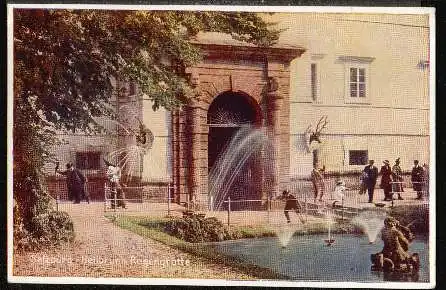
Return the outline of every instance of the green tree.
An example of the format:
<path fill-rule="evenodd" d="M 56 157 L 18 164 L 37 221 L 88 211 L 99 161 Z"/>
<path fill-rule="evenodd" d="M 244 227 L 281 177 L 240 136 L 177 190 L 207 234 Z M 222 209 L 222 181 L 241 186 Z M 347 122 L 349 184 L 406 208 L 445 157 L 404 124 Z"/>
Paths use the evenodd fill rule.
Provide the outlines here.
<path fill-rule="evenodd" d="M 96 117 L 114 114 L 109 102 L 110 97 L 118 92 L 112 81 L 117 76 L 122 80 L 135 82 L 144 94 L 153 100 L 153 110 L 163 107 L 170 109 L 180 106 L 187 100 L 191 90 L 185 72 L 185 68 L 201 60 L 201 50 L 191 41 L 200 31 L 221 32 L 229 34 L 234 38 L 261 46 L 269 46 L 278 39 L 279 31 L 274 29 L 257 14 L 241 12 L 155 11 L 61 10 L 27 9 L 15 9 L 14 14 L 14 127 L 13 135 L 14 165 L 14 197 L 17 202 L 17 223 L 21 221 L 24 228 L 32 232 L 30 222 L 36 214 L 36 205 L 46 193 L 41 183 L 42 166 L 52 158 L 47 146 L 56 143 L 55 132 L 63 130 L 93 133 L 101 130 L 101 126 L 95 121 Z"/>

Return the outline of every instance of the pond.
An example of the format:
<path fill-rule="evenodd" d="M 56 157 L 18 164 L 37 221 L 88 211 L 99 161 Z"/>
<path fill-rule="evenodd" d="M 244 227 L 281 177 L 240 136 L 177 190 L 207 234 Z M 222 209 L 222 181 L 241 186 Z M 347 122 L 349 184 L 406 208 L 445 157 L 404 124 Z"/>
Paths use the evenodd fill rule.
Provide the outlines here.
<path fill-rule="evenodd" d="M 222 253 L 228 256 L 236 257 L 245 262 L 267 268 L 296 280 L 316 281 L 365 282 L 394 281 L 429 282 L 428 242 L 427 237 L 419 237 L 412 242 L 409 249 L 410 253 L 419 252 L 421 266 L 416 275 L 387 274 L 371 271 L 371 264 L 370 255 L 382 251 L 383 243 L 379 238 L 374 244 L 369 244 L 368 237 L 363 235 L 342 234 L 333 236 L 335 243 L 329 247 L 323 242 L 327 235 L 305 235 L 293 236 L 287 247 L 282 248 L 277 237 L 250 239 L 223 242 L 214 244 L 215 248 Z"/>

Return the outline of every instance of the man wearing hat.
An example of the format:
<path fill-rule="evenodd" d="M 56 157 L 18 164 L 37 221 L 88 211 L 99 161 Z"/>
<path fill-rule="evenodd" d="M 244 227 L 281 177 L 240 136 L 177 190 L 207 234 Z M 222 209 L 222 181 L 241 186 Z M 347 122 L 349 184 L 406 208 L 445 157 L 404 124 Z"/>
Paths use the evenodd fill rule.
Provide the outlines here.
<path fill-rule="evenodd" d="M 367 187 L 369 198 L 368 202 L 371 203 L 373 202 L 373 198 L 374 190 L 376 183 L 378 175 L 378 170 L 376 166 L 374 166 L 374 160 L 369 160 L 369 165 L 367 165 L 364 169 L 365 176 L 367 176 L 365 180 L 364 180 Z"/>
<path fill-rule="evenodd" d="M 392 172 L 389 161 L 384 159 L 383 163 L 385 164 L 381 167 L 380 172 L 381 176 L 382 174 L 380 187 L 384 190 L 384 201 L 390 201 L 392 200 L 391 187 L 391 180 L 392 182 L 391 176 Z"/>
<path fill-rule="evenodd" d="M 89 204 L 89 197 L 88 193 L 85 189 L 85 184 L 87 180 L 83 174 L 79 170 L 75 168 L 73 164 L 70 162 L 66 164 L 66 171 L 59 171 L 59 164 L 57 161 L 56 165 L 55 172 L 63 175 L 67 176 L 67 183 L 68 195 L 70 200 L 74 199 L 74 203 L 79 204 L 84 196 Z"/>

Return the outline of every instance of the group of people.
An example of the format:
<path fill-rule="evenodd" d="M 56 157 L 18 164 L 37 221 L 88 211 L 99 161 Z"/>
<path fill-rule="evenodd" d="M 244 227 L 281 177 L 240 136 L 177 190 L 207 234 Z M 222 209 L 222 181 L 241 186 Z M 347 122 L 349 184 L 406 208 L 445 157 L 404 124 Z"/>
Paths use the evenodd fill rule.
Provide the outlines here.
<path fill-rule="evenodd" d="M 368 202 L 373 203 L 374 192 L 378 176 L 381 175 L 381 180 L 380 187 L 384 192 L 384 201 L 391 201 L 395 192 L 399 200 L 404 200 L 400 193 L 404 192 L 403 183 L 403 172 L 400 165 L 400 158 L 397 158 L 394 165 L 391 168 L 389 160 L 383 160 L 383 165 L 380 170 L 374 165 L 374 160 L 369 160 L 369 164 L 364 169 L 361 176 L 362 183 L 360 193 L 368 191 Z M 423 199 L 423 192 L 428 192 L 429 186 L 429 169 L 427 164 L 420 166 L 419 161 L 415 159 L 411 174 L 411 180 L 414 190 L 417 194 L 416 199 Z M 325 186 L 323 174 L 325 168 L 319 168 L 314 164 L 311 174 L 311 179 L 313 186 L 315 203 L 318 201 L 322 201 L 325 190 Z M 280 198 L 286 201 L 284 213 L 288 223 L 290 223 L 289 211 L 295 211 L 298 215 L 301 211 L 300 204 L 294 195 L 290 194 L 289 190 L 284 190 Z M 344 181 L 338 177 L 334 191 L 334 202 L 342 201 L 344 198 L 344 193 L 347 188 Z"/>
<path fill-rule="evenodd" d="M 378 175 L 382 175 L 380 186 L 384 192 L 384 201 L 392 201 L 394 193 L 397 193 L 399 200 L 404 200 L 400 193 L 404 192 L 403 183 L 403 173 L 400 164 L 400 158 L 397 158 L 394 165 L 391 168 L 388 160 L 384 160 L 380 172 L 374 164 L 374 160 L 369 160 L 369 164 L 364 169 L 361 177 L 363 186 L 363 188 L 367 190 L 368 194 L 368 202 L 373 203 L 374 190 L 377 182 Z M 413 185 L 413 189 L 418 193 L 416 199 L 421 200 L 423 197 L 423 192 L 428 190 L 428 168 L 427 164 L 420 166 L 418 160 L 414 160 L 414 165 L 411 174 L 411 181 Z"/>
<path fill-rule="evenodd" d="M 80 170 L 74 167 L 73 163 L 70 162 L 66 164 L 66 170 L 64 171 L 59 170 L 59 163 L 56 163 L 55 173 L 57 173 L 66 176 L 67 189 L 68 193 L 69 200 L 74 201 L 77 205 L 83 198 L 90 204 L 90 198 L 89 193 L 87 189 L 87 179 Z M 107 171 L 106 174 L 109 186 L 113 195 L 111 198 L 111 208 L 119 207 L 126 208 L 125 195 L 120 182 L 121 175 L 121 171 L 120 167 L 111 163 L 106 160 L 104 160 L 107 167 Z M 115 202 L 115 193 L 116 195 L 116 205 Z"/>

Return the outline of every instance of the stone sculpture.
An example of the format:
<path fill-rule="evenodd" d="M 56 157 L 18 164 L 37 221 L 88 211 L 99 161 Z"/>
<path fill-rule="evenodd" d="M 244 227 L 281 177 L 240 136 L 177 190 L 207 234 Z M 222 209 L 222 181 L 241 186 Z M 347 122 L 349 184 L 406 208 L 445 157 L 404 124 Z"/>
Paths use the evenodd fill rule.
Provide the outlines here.
<path fill-rule="evenodd" d="M 419 257 L 417 253 L 409 254 L 409 244 L 413 241 L 414 237 L 410 229 L 400 224 L 399 221 L 391 217 L 389 217 L 384 220 L 384 227 L 381 232 L 381 237 L 384 243 L 383 251 L 371 255 L 372 265 L 372 270 L 388 272 L 395 271 L 409 272 L 410 271 L 418 271 L 419 267 Z"/>

